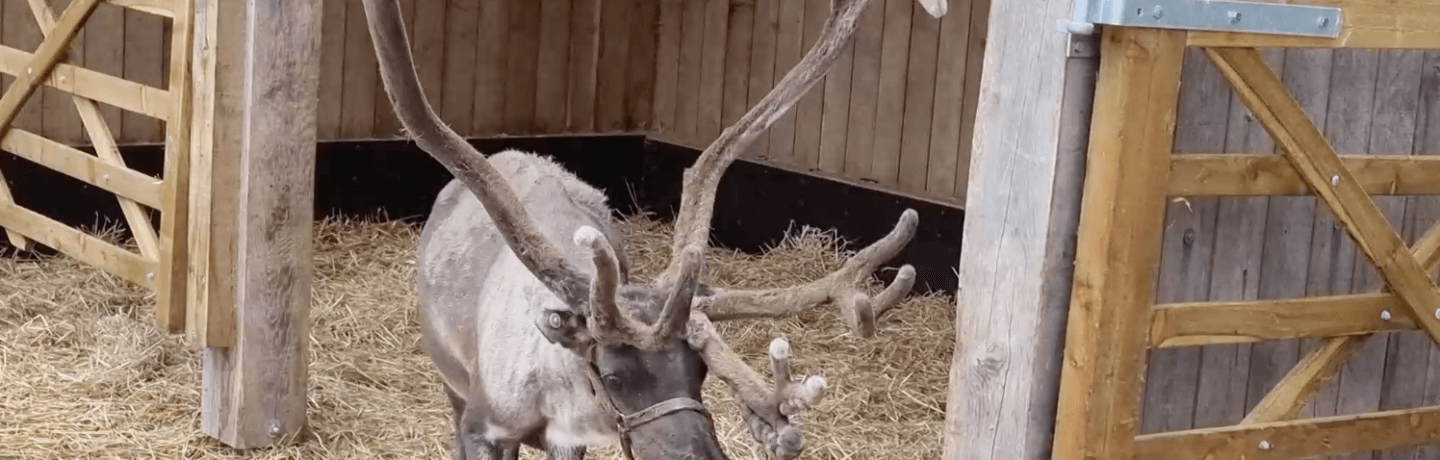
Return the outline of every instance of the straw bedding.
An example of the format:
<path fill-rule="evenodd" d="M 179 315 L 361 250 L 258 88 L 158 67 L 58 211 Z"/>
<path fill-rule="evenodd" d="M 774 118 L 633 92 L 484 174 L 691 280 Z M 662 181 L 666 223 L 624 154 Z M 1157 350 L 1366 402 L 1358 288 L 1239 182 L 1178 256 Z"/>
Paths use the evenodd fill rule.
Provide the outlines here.
<path fill-rule="evenodd" d="M 166 336 L 153 327 L 153 294 L 66 258 L 0 257 L 0 459 L 148 458 L 355 459 L 450 459 L 451 452 L 450 415 L 434 371 L 419 342 L 413 285 L 414 251 L 420 228 L 400 222 L 330 220 L 316 227 L 315 283 L 312 310 L 309 429 L 298 441 L 240 453 L 201 434 L 198 417 L 200 354 L 178 337 Z M 774 321 L 750 321 L 719 324 L 732 346 L 766 376 L 765 353 L 772 337 L 787 337 L 794 349 L 793 367 L 798 375 L 824 374 L 830 383 L 824 403 L 804 417 L 808 459 L 915 459 L 938 458 L 954 325 L 953 298 L 939 296 L 912 297 L 881 319 L 876 338 L 864 340 L 851 336 L 836 312 L 822 311 Z M 840 266 L 846 248 L 831 234 L 805 228 L 791 233 L 784 243 L 760 257 L 716 249 L 706 280 L 727 287 L 775 287 L 811 280 Z M 635 217 L 624 223 L 631 243 L 629 254 L 641 279 L 657 273 L 668 260 L 669 226 Z M 753 458 L 727 388 L 712 379 L 705 387 L 726 450 L 736 459 Z M 592 451 L 590 458 L 620 459 L 617 448 Z M 521 458 L 538 460 L 544 456 L 527 448 Z"/>

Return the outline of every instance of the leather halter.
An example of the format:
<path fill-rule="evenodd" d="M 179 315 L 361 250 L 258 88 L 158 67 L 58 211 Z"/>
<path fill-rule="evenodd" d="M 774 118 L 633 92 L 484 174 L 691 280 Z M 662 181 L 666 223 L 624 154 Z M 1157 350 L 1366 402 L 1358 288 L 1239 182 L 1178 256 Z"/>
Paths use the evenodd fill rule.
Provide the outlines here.
<path fill-rule="evenodd" d="M 701 413 L 713 425 L 713 419 L 709 410 L 699 401 L 686 397 L 669 398 L 632 414 L 625 414 L 616 407 L 613 399 L 605 388 L 594 361 L 594 347 L 591 347 L 587 357 L 586 373 L 594 393 L 600 397 L 602 407 L 614 417 L 616 427 L 621 443 L 621 449 L 627 460 L 634 460 L 629 432 L 637 427 L 681 411 L 689 410 Z"/>

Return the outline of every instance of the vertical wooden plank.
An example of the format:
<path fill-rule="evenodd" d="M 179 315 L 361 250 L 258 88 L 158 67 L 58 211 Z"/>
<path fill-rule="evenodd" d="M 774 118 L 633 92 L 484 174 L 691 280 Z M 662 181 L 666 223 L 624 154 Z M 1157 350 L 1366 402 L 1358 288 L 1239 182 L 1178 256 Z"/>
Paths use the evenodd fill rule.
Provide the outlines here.
<path fill-rule="evenodd" d="M 71 97 L 68 93 L 44 86 L 42 86 L 34 97 L 41 97 L 43 102 L 42 115 L 43 136 L 68 145 L 82 145 L 85 141 L 84 129 Z M 84 66 L 84 56 L 85 34 L 89 23 L 85 24 L 71 43 L 68 53 L 63 62 L 80 66 Z M 51 7 L 57 16 L 70 5 L 70 0 L 50 0 Z"/>
<path fill-rule="evenodd" d="M 883 185 L 898 186 L 899 163 L 905 104 L 905 89 L 907 74 L 913 1 L 888 0 L 886 4 L 884 32 L 882 42 L 878 99 L 871 174 L 869 178 Z"/>
<path fill-rule="evenodd" d="M 85 26 L 84 62 L 87 69 L 118 77 L 123 75 L 124 62 L 123 58 L 124 50 L 124 10 L 115 4 L 103 3 L 97 6 Z M 122 126 L 122 109 L 106 104 L 96 104 L 102 116 L 112 133 L 120 133 Z M 16 46 L 7 40 L 5 45 Z"/>
<path fill-rule="evenodd" d="M 485 65 L 478 66 L 471 136 L 493 136 L 504 132 L 507 125 L 505 113 L 508 85 L 509 48 L 508 43 L 511 35 L 509 31 L 510 16 L 508 9 L 514 2 L 503 0 L 481 0 L 479 16 L 479 41 L 476 46 L 477 62 Z M 579 0 L 576 5 L 593 5 L 599 0 Z"/>
<path fill-rule="evenodd" d="M 658 6 L 655 0 L 635 0 L 629 18 L 632 25 L 628 27 L 630 31 L 628 58 L 629 63 L 626 68 L 627 85 L 625 91 L 622 130 L 629 131 L 642 129 L 648 126 L 650 120 L 655 81 L 656 53 L 656 36 L 658 21 Z"/>
<path fill-rule="evenodd" d="M 1416 152 L 1421 90 L 1421 80 L 1424 52 L 1412 50 L 1384 50 L 1380 52 L 1376 98 L 1369 147 L 1371 153 Z M 1370 342 L 1387 341 L 1376 409 L 1380 410 L 1416 408 L 1422 406 L 1428 352 L 1436 346 L 1419 330 L 1401 333 L 1377 334 Z M 1391 224 L 1409 245 L 1429 227 L 1408 226 L 1406 221 L 1433 211 L 1421 208 L 1426 202 L 1411 200 L 1418 197 L 1389 196 L 1375 198 Z M 1379 452 L 1373 457 L 1384 460 L 1414 459 L 1419 451 L 1418 446 Z M 1375 284 L 1384 284 L 1380 279 Z"/>
<path fill-rule="evenodd" d="M 443 91 L 446 54 L 449 47 L 470 48 L 468 43 L 448 44 L 446 37 L 446 21 L 448 2 L 444 0 L 401 0 L 402 11 L 409 5 L 414 16 L 410 21 L 413 26 L 408 32 L 410 39 L 413 56 L 424 93 L 431 104 L 438 104 L 445 95 Z M 384 106 L 389 105 L 383 81 L 376 87 L 377 105 Z M 484 65 L 478 65 L 477 73 L 491 66 L 496 65 L 503 67 L 503 63 L 481 61 Z M 460 131 L 466 129 L 466 125 L 452 125 L 455 130 Z M 478 17 L 476 21 L 483 25 L 486 18 Z M 483 48 L 478 46 L 471 51 L 477 53 Z M 394 111 L 390 106 L 384 108 L 393 115 Z M 480 2 L 482 11 L 486 2 Z M 396 123 L 399 128 L 397 116 Z"/>
<path fill-rule="evenodd" d="M 853 39 L 846 47 L 843 53 L 836 61 L 831 70 L 827 75 L 823 89 L 823 111 L 820 117 L 821 121 L 819 153 L 817 168 L 821 171 L 838 175 L 843 174 L 845 163 L 845 151 L 849 118 L 849 111 L 855 44 Z"/>
<path fill-rule="evenodd" d="M 475 100 L 477 55 L 475 48 L 467 46 L 446 46 L 444 50 L 444 63 L 440 97 L 430 100 L 444 122 L 451 126 L 472 126 L 473 105 Z M 444 27 L 446 44 L 476 43 L 478 32 L 477 24 L 479 11 L 478 2 L 474 0 L 449 0 L 446 7 Z M 533 89 L 534 74 L 527 77 L 532 83 Z M 535 5 L 537 0 L 523 3 Z M 527 19 L 533 22 L 537 18 L 532 16 Z M 384 94 L 382 85 L 380 94 Z"/>
<path fill-rule="evenodd" d="M 847 124 L 844 172 L 847 177 L 869 179 L 872 163 L 874 126 L 877 111 L 881 48 L 884 25 L 884 2 L 877 0 L 862 13 L 854 42 L 854 59 L 850 89 L 849 120 Z M 956 12 L 955 4 L 947 12 L 946 18 L 951 18 Z M 984 2 L 988 0 L 978 0 L 974 3 Z"/>
<path fill-rule="evenodd" d="M 982 61 L 990 23 L 988 19 L 991 1 L 973 1 L 972 6 L 970 42 L 967 60 L 967 75 L 965 80 L 964 101 L 961 125 L 960 153 L 956 162 L 956 189 L 954 193 L 955 198 L 962 201 L 966 200 L 967 186 L 971 161 L 972 138 L 976 135 L 974 130 L 979 92 L 979 83 L 984 64 Z"/>
<path fill-rule="evenodd" d="M 1223 197 L 1218 200 L 1216 231 L 1217 251 L 1212 277 L 1211 300 L 1252 300 L 1262 297 L 1273 299 L 1277 290 L 1289 289 L 1297 295 L 1304 283 L 1304 277 L 1286 276 L 1275 263 L 1285 261 L 1283 252 L 1277 255 L 1273 250 L 1285 244 L 1266 240 L 1266 221 L 1269 215 L 1269 197 Z M 1267 342 L 1250 345 L 1226 345 L 1207 347 L 1206 354 L 1237 354 L 1231 376 L 1244 376 L 1248 383 L 1243 387 L 1246 391 L 1225 399 L 1224 424 L 1240 423 L 1244 416 L 1293 365 L 1298 359 L 1296 342 Z M 1267 133 L 1253 118 L 1243 103 L 1233 100 L 1230 106 L 1228 128 L 1223 143 L 1223 151 L 1231 153 L 1246 152 L 1272 152 L 1274 147 Z M 1265 51 L 1265 58 L 1278 75 L 1284 75 L 1283 55 L 1274 51 Z M 1206 359 L 1206 364 L 1215 364 L 1214 371 L 1220 374 L 1222 364 Z M 1285 280 L 1277 283 L 1262 279 L 1262 274 Z M 1302 254 L 1299 262 L 1305 262 Z"/>
<path fill-rule="evenodd" d="M 750 54 L 752 47 L 756 1 L 752 0 L 736 0 L 731 3 L 727 22 L 726 43 L 721 110 L 721 127 L 730 126 L 750 108 L 748 91 Z M 839 69 L 837 65 L 832 71 Z"/>
<path fill-rule="evenodd" d="M 249 0 L 248 36 L 220 36 L 220 41 L 248 42 L 242 103 L 243 111 L 242 173 L 237 274 L 237 339 L 235 347 L 205 349 L 202 398 L 202 430 L 231 446 L 243 449 L 269 445 L 304 428 L 306 419 L 309 313 L 311 273 L 316 98 L 318 87 L 321 12 L 320 1 Z"/>
<path fill-rule="evenodd" d="M 344 75 L 347 7 L 350 2 L 343 0 L 323 2 L 322 41 L 321 69 L 317 111 L 317 138 L 324 140 L 339 139 L 342 108 L 346 94 L 343 87 Z M 197 106 L 197 115 L 207 110 Z"/>
<path fill-rule="evenodd" d="M 1075 285 L 1066 338 L 1054 448 L 1056 460 L 1091 458 L 1131 458 L 1137 432 L 1147 326 L 1154 291 L 1153 273 L 1159 260 L 1165 201 L 1162 190 L 1167 179 L 1184 45 L 1184 33 L 1173 30 L 1104 28 L 1101 64 L 1090 143 L 1091 161 L 1087 167 L 1075 263 Z M 987 67 L 998 63 L 987 53 Z"/>
<path fill-rule="evenodd" d="M 1334 61 L 1333 50 L 1312 49 L 1308 50 L 1288 50 L 1286 68 L 1293 70 L 1286 75 L 1287 87 L 1321 130 L 1329 131 L 1327 116 L 1332 95 L 1332 68 Z M 1334 279 L 1331 265 L 1337 257 L 1338 242 L 1350 240 L 1341 228 L 1337 227 L 1327 206 L 1322 205 L 1312 197 L 1307 197 L 1314 212 L 1311 220 L 1310 253 L 1307 271 L 1306 296 L 1314 296 L 1350 292 L 1348 276 Z M 1323 414 L 1334 415 L 1338 378 L 1331 378 L 1320 384 L 1312 397 L 1299 412 L 1300 416 L 1315 417 Z M 1301 340 L 1300 350 L 1302 354 L 1310 353 L 1324 345 L 1324 339 Z"/>
<path fill-rule="evenodd" d="M 927 14 L 918 2 L 912 2 L 911 41 L 906 77 L 904 113 L 900 148 L 897 152 L 900 172 L 898 183 L 901 189 L 917 193 L 924 193 L 928 166 L 931 122 L 934 108 L 939 25 L 939 20 Z"/>
<path fill-rule="evenodd" d="M 248 2 L 216 0 L 196 0 L 194 76 L 195 93 L 191 124 L 192 154 L 191 162 L 190 227 L 189 251 L 191 268 L 187 276 L 189 312 L 187 319 L 187 333 L 193 343 L 211 347 L 231 347 L 235 340 L 236 277 L 238 246 L 241 126 L 244 53 L 243 43 L 232 43 L 244 34 L 242 22 L 231 20 L 221 22 L 220 17 L 243 17 L 248 10 Z M 226 403 L 207 399 L 229 397 L 225 381 L 212 381 L 208 374 L 204 376 L 206 388 L 202 393 L 202 424 L 215 424 L 206 408 Z M 223 386 L 211 389 L 210 384 Z"/>
<path fill-rule="evenodd" d="M 162 192 L 166 209 L 162 210 L 159 243 L 161 251 L 157 277 L 157 321 L 159 327 L 171 333 L 182 333 L 186 331 L 188 272 L 190 162 L 191 69 L 189 59 L 192 53 L 193 29 L 192 25 L 194 0 L 180 0 L 175 3 L 175 15 L 170 32 L 169 55 L 166 60 L 168 77 L 167 86 L 172 98 L 172 121 L 166 122 L 165 151 Z"/>
<path fill-rule="evenodd" d="M 635 5 L 629 1 L 609 1 L 601 3 L 601 20 L 599 28 L 599 51 L 597 65 L 595 104 L 595 132 L 616 132 L 624 129 L 624 104 L 626 84 L 626 67 L 628 63 L 630 28 L 638 25 L 634 19 L 633 14 Z"/>
<path fill-rule="evenodd" d="M 340 133 L 340 138 L 351 140 L 372 138 L 375 134 L 375 115 L 377 104 L 387 102 L 376 90 L 380 83 L 377 63 L 363 8 L 357 0 L 347 0 L 352 2 L 346 10 L 346 22 L 345 55 L 342 86 L 343 92 Z"/>
<path fill-rule="evenodd" d="M 964 106 L 963 93 L 966 71 L 970 18 L 970 5 L 971 1 L 951 2 L 949 13 L 941 19 L 938 43 L 935 85 L 934 111 L 931 123 L 925 189 L 927 193 L 937 196 L 950 196 L 960 178 L 955 176 L 960 146 L 961 114 Z"/>
<path fill-rule="evenodd" d="M 660 0 L 659 16 L 656 32 L 657 46 L 655 64 L 655 85 L 652 101 L 650 130 L 662 138 L 673 139 L 676 105 L 681 39 L 681 23 L 683 16 L 683 2 L 679 0 Z"/>
<path fill-rule="evenodd" d="M 1232 406 L 1235 412 L 1242 410 L 1243 401 L 1232 397 L 1237 382 L 1242 393 L 1245 379 L 1231 377 L 1237 353 L 1232 346 L 1227 354 L 1212 347 L 1184 347 L 1151 350 L 1140 433 L 1149 433 L 1187 429 L 1214 418 L 1214 412 Z M 1186 197 L 1182 200 L 1171 200 L 1167 205 L 1156 300 L 1162 303 L 1210 300 L 1211 275 L 1216 243 L 1216 199 L 1207 197 Z M 1176 155 L 1221 151 L 1227 127 L 1227 116 L 1230 108 L 1229 85 L 1208 61 L 1200 49 L 1192 48 L 1185 51 L 1177 114 L 1174 146 Z M 1237 404 L 1224 404 L 1231 399 Z"/>
<path fill-rule="evenodd" d="M 704 40 L 705 15 L 707 0 L 686 0 L 682 11 L 681 44 L 679 67 L 677 71 L 677 90 L 675 124 L 673 133 L 677 140 L 694 145 L 698 144 L 697 135 L 699 123 L 699 100 L 698 93 L 700 82 L 701 58 Z"/>
<path fill-rule="evenodd" d="M 1375 94 L 1377 87 L 1378 53 L 1366 50 L 1336 50 L 1332 73 L 1331 96 L 1325 129 L 1326 135 L 1337 153 L 1367 153 L 1375 104 Z M 1335 408 L 1337 414 L 1351 414 L 1373 410 L 1378 406 L 1379 387 L 1383 373 L 1383 362 L 1386 345 L 1385 337 L 1372 336 L 1346 360 L 1337 377 Z M 1340 293 L 1363 292 L 1379 288 L 1372 273 L 1367 280 L 1364 272 L 1374 270 L 1373 265 L 1361 254 L 1350 236 L 1342 226 L 1332 224 L 1335 232 L 1331 244 L 1338 238 L 1340 244 L 1331 246 L 1337 253 L 1332 265 L 1331 285 Z M 1369 452 L 1331 458 L 1337 459 L 1370 459 Z M 1382 206 L 1382 212 L 1389 211 Z"/>
<path fill-rule="evenodd" d="M 798 62 L 803 54 L 801 43 L 804 20 L 804 1 L 780 0 L 778 15 L 775 62 L 773 80 L 778 83 Z M 796 135 L 798 110 L 791 110 L 779 118 L 770 130 L 770 145 L 768 151 L 761 157 L 772 161 L 788 164 L 793 154 Z M 873 4 L 868 9 L 875 9 L 877 5 Z"/>
<path fill-rule="evenodd" d="M 4 9 L 0 13 L 3 14 L 4 26 L 0 32 L 3 36 L 3 43 L 7 46 L 12 47 L 28 52 L 34 52 L 43 39 L 25 0 L 6 0 Z M 43 94 L 37 94 L 32 96 L 22 107 L 12 123 L 12 127 L 38 133 L 43 127 Z M 3 81 L 6 88 L 15 82 L 15 78 L 7 75 Z M 135 114 L 125 113 L 126 118 Z"/>
<path fill-rule="evenodd" d="M 532 132 L 535 109 L 536 74 L 539 25 L 539 5 L 534 2 L 511 2 L 508 7 L 509 21 L 504 111 L 504 133 L 509 134 L 526 134 Z M 603 3 L 603 7 L 610 8 L 613 3 Z"/>
<path fill-rule="evenodd" d="M 1313 229 L 1317 203 L 1312 196 L 1271 197 L 1266 246 L 1282 246 L 1279 252 L 1293 251 L 1287 257 L 1291 261 L 1262 266 L 1265 278 L 1278 278 L 1274 280 L 1265 280 L 1265 284 L 1303 286 L 1299 291 L 1288 290 L 1275 294 L 1291 297 L 1311 295 L 1311 288 L 1315 280 L 1310 279 L 1312 260 L 1316 255 Z M 1291 49 L 1283 51 L 1283 79 L 1287 88 L 1310 117 L 1323 127 L 1328 101 L 1330 71 L 1328 50 Z M 1324 343 L 1321 339 L 1299 340 L 1297 356 L 1305 356 Z M 1281 369 L 1285 373 L 1291 369 Z"/>
<path fill-rule="evenodd" d="M 721 128 L 727 26 L 729 15 L 729 0 L 707 0 L 701 53 L 697 115 L 697 132 L 695 140 L 698 146 L 709 144 L 719 135 Z"/>
<path fill-rule="evenodd" d="M 750 74 L 747 91 L 747 107 L 754 107 L 773 88 L 775 63 L 776 39 L 778 28 L 779 0 L 756 0 L 750 61 L 748 68 Z M 757 137 L 749 151 L 742 153 L 743 158 L 758 159 L 769 150 L 770 132 L 766 130 Z M 834 75 L 841 64 L 837 63 L 835 68 L 830 71 L 830 75 Z M 848 95 L 849 87 L 842 90 Z M 874 10 L 873 5 L 866 10 Z M 840 58 L 846 62 L 849 58 Z"/>
<path fill-rule="evenodd" d="M 823 78 L 799 100 L 796 109 L 796 120 L 794 149 L 790 164 L 805 171 L 815 170 L 818 166 L 819 148 L 822 123 L 824 95 L 823 88 L 827 87 L 827 78 Z M 824 0 L 806 0 L 802 33 L 802 54 L 812 48 L 828 15 L 828 2 Z"/>
<path fill-rule="evenodd" d="M 1002 40 L 986 51 L 985 60 L 995 63 L 986 77 L 985 136 L 977 140 L 975 193 L 970 195 L 962 244 L 957 295 L 957 344 L 951 369 L 943 458 L 988 460 L 1045 458 L 1051 456 L 1056 418 L 1057 390 L 1071 286 L 1086 151 L 1098 59 L 1091 57 L 1065 58 L 1065 35 L 1053 34 L 1054 40 Z M 1000 3 L 993 20 L 1018 38 L 1053 28 L 1051 18 L 1071 10 L 1069 1 Z M 1054 133 L 1030 137 L 1017 133 Z M 1021 279 L 1033 282 L 1015 283 L 1003 281 Z"/>
<path fill-rule="evenodd" d="M 538 132 L 547 133 L 559 133 L 565 131 L 565 122 L 567 95 L 568 58 L 571 39 L 570 30 L 571 0 L 542 0 L 541 5 L 539 48 L 537 59 L 535 125 Z M 665 0 L 664 5 L 675 4 L 679 0 Z M 488 66 L 491 62 L 477 61 L 478 66 Z"/>
<path fill-rule="evenodd" d="M 1418 113 L 1416 143 L 1415 153 L 1423 155 L 1440 155 L 1440 51 L 1426 51 L 1422 71 Z M 1422 232 L 1440 218 L 1440 197 L 1428 196 L 1424 197 L 1411 197 L 1412 227 L 1416 229 L 1415 234 Z M 1423 404 L 1430 405 L 1440 404 L 1440 349 L 1427 345 L 1426 373 L 1424 383 Z M 1421 446 L 1415 457 L 1421 459 L 1440 459 L 1440 439 Z"/>
<path fill-rule="evenodd" d="M 388 104 L 383 102 L 389 97 L 385 94 L 383 83 L 378 81 L 375 89 L 377 101 L 375 112 L 375 118 L 374 139 L 393 139 L 405 137 L 399 120 L 393 108 Z M 428 1 L 426 0 L 399 0 L 402 13 L 405 20 L 407 33 L 414 36 L 416 17 L 415 13 L 417 1 Z M 324 61 L 322 60 L 321 80 L 326 81 L 326 72 Z M 322 84 L 321 91 L 323 99 L 326 89 Z M 413 52 L 417 45 L 413 40 L 411 46 Z M 435 88 L 423 88 L 428 90 L 438 92 Z M 322 58 L 327 55 L 336 53 L 323 53 Z M 326 37 L 322 36 L 322 47 Z M 433 102 L 438 99 L 428 99 Z M 325 21 L 329 20 L 327 15 Z"/>

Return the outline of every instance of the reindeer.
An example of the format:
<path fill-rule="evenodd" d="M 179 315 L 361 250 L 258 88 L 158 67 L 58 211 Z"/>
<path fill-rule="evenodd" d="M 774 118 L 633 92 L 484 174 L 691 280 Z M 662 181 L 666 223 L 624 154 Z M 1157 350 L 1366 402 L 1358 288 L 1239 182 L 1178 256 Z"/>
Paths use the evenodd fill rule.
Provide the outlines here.
<path fill-rule="evenodd" d="M 632 282 L 623 239 L 602 193 L 545 157 L 511 149 L 486 158 L 444 124 L 425 99 L 416 74 L 397 0 L 362 0 L 386 92 L 407 133 L 456 177 L 438 195 L 417 249 L 417 290 L 424 348 L 441 374 L 452 410 L 456 460 L 517 459 L 521 445 L 544 450 L 550 459 L 583 459 L 587 448 L 619 443 L 628 459 L 725 459 L 700 389 L 709 374 L 730 385 L 755 446 L 772 456 L 791 459 L 803 452 L 803 439 L 792 416 L 817 404 L 827 383 L 820 375 L 797 381 L 789 377 L 789 344 L 779 337 L 769 346 L 772 388 L 723 341 L 711 321 L 774 317 L 837 304 L 858 336 L 873 336 L 875 318 L 894 306 L 914 284 L 914 267 L 902 265 L 894 281 L 873 299 L 860 286 L 880 264 L 894 257 L 913 236 L 918 216 L 907 208 L 892 233 L 855 254 L 836 272 L 807 284 L 772 290 L 724 290 L 699 283 L 718 183 L 729 164 L 823 76 L 854 34 L 858 18 L 870 0 L 833 0 L 820 39 L 767 96 L 716 139 L 684 174 L 683 193 L 672 247 L 673 259 L 661 275 L 647 285 Z M 918 0 L 932 16 L 944 15 L 946 0 Z"/>

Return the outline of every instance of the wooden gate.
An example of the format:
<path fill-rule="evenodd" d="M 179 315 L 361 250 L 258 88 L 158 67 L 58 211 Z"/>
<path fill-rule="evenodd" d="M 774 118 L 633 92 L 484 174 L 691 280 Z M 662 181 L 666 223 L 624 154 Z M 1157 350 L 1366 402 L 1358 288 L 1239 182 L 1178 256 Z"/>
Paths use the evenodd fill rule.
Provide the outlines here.
<path fill-rule="evenodd" d="M 1101 63 L 1095 98 L 1053 453 L 1055 459 L 1291 459 L 1405 447 L 1440 439 L 1440 406 L 1435 406 L 1296 420 L 1297 412 L 1318 387 L 1374 332 L 1419 329 L 1440 345 L 1440 291 L 1429 274 L 1440 264 L 1440 225 L 1433 226 L 1409 248 L 1371 199 L 1371 195 L 1440 195 L 1440 156 L 1338 155 L 1262 57 L 1256 47 L 1384 48 L 1440 49 L 1440 1 L 1315 0 L 1300 2 L 1341 6 L 1346 25 L 1337 39 L 1108 26 L 1103 29 Z M 1386 289 L 1375 293 L 1262 301 L 1156 304 L 1154 297 L 1166 206 L 1168 199 L 1199 196 L 1256 196 L 1316 194 L 1384 278 Z M 1149 350 L 1160 348 L 1293 339 L 1324 338 L 1324 344 L 1307 355 L 1236 425 L 1139 435 L 1140 407 Z M 1199 47 L 1273 139 L 1284 155 L 1224 154 L 1172 155 L 1183 51 L 1189 46 Z"/>
<path fill-rule="evenodd" d="M 0 224 L 12 244 L 27 250 L 37 243 L 157 292 L 157 324 L 170 333 L 182 332 L 185 326 L 187 222 L 189 160 L 189 64 L 191 36 L 190 16 L 193 0 L 107 0 L 115 5 L 168 19 L 172 24 L 168 88 L 158 88 L 83 68 L 67 61 L 71 43 L 102 0 L 73 0 L 58 18 L 46 0 L 28 0 L 28 5 L 44 37 L 34 53 L 0 45 L 0 72 L 16 77 L 0 98 L 0 149 L 116 195 L 139 253 L 117 246 L 16 204 L 5 181 L 0 177 Z M 97 106 L 99 102 L 165 122 L 164 166 L 161 179 L 127 168 L 111 131 Z M 22 108 L 41 85 L 70 94 L 95 154 L 11 126 Z M 147 208 L 159 211 L 161 217 L 158 231 L 151 222 Z"/>

